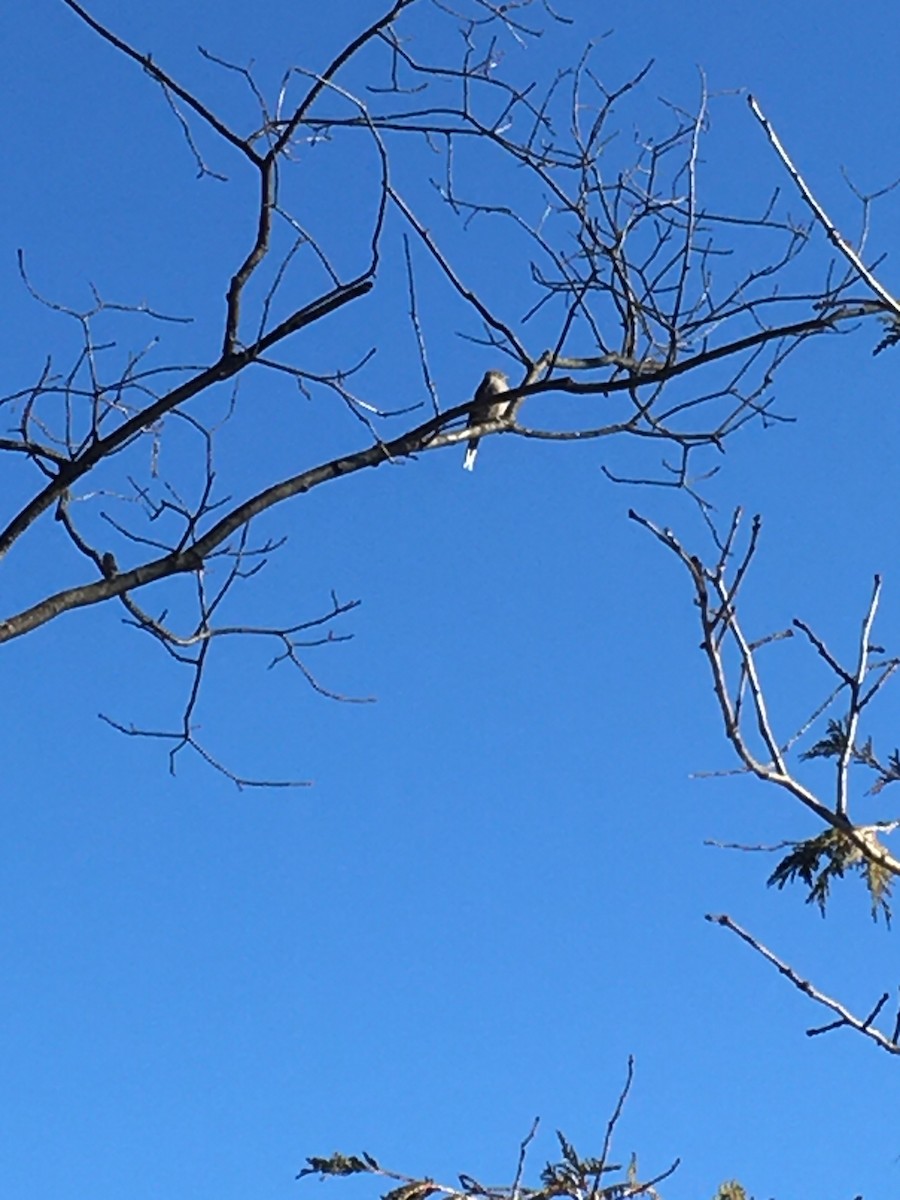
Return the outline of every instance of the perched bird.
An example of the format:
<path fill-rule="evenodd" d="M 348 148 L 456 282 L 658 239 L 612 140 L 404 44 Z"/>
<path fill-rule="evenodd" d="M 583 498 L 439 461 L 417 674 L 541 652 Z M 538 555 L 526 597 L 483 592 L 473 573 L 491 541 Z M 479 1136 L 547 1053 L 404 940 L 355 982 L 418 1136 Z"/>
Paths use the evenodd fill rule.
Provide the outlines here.
<path fill-rule="evenodd" d="M 468 427 L 479 425 L 488 420 L 499 419 L 507 415 L 511 402 L 502 400 L 498 401 L 497 397 L 509 390 L 508 376 L 504 373 L 495 369 L 486 372 L 474 395 L 474 404 L 468 419 Z M 462 468 L 471 471 L 474 466 L 478 445 L 480 439 L 476 437 L 469 440 Z"/>

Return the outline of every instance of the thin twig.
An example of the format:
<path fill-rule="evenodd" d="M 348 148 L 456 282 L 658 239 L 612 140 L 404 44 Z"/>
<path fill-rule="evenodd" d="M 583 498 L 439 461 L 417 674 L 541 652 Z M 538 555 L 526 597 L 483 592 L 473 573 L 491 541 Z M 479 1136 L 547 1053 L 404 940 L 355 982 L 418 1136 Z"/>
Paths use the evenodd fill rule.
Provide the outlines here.
<path fill-rule="evenodd" d="M 900 1054 L 900 1045 L 867 1023 L 872 1018 L 860 1019 L 848 1010 L 844 1005 L 823 993 L 808 981 L 799 976 L 793 968 L 778 957 L 757 939 L 725 914 L 707 914 L 705 920 L 729 929 L 770 963 L 799 990 L 817 1003 L 834 1012 L 840 1019 L 827 1028 L 848 1026 L 863 1034 L 889 1053 Z M 807 1030 L 809 1037 L 823 1030 Z M 875 1011 L 880 1011 L 881 1002 Z"/>
<path fill-rule="evenodd" d="M 763 113 L 757 101 L 752 95 L 748 95 L 748 103 L 754 115 L 763 128 L 770 143 L 773 147 L 808 205 L 829 239 L 871 289 L 894 315 L 900 319 L 900 304 L 866 267 L 853 248 L 841 235 L 800 174 L 777 135 L 772 125 Z"/>

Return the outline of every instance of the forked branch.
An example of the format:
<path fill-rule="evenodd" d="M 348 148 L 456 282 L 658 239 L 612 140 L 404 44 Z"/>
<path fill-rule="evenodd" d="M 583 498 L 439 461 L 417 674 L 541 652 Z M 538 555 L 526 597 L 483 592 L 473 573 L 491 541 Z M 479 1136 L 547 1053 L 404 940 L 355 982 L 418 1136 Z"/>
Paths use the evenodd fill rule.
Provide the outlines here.
<path fill-rule="evenodd" d="M 808 903 L 815 903 L 824 914 L 832 885 L 850 872 L 862 878 L 869 896 L 872 914 L 889 920 L 892 883 L 900 873 L 900 861 L 884 842 L 900 825 L 889 813 L 882 820 L 855 822 L 851 782 L 861 775 L 868 776 L 870 798 L 900 779 L 900 752 L 895 748 L 885 760 L 876 753 L 872 737 L 861 737 L 860 722 L 900 665 L 900 658 L 888 657 L 871 639 L 881 591 L 881 580 L 877 576 L 860 625 L 855 661 L 848 669 L 808 624 L 796 618 L 790 628 L 754 638 L 744 631 L 739 606 L 759 544 L 761 521 L 754 517 L 746 541 L 741 543 L 741 512 L 736 510 L 723 537 L 713 530 L 716 551 L 708 562 L 690 552 L 674 534 L 632 511 L 630 517 L 649 532 L 684 566 L 692 583 L 701 629 L 701 648 L 709 668 L 725 735 L 741 764 L 739 769 L 797 801 L 819 821 L 820 831 L 813 836 L 772 846 L 734 846 L 742 850 L 787 850 L 767 882 L 780 888 L 797 881 L 806 888 Z M 774 727 L 760 660 L 783 651 L 798 631 L 832 678 L 824 693 L 808 704 L 800 721 L 784 735 Z M 707 920 L 729 929 L 770 963 L 799 990 L 834 1013 L 838 1020 L 809 1032 L 813 1035 L 847 1026 L 859 1031 L 892 1054 L 900 1053 L 900 1008 L 892 1033 L 882 1032 L 874 1023 L 889 999 L 886 992 L 864 1019 L 807 980 L 727 915 L 708 915 Z M 830 760 L 834 768 L 835 794 L 828 802 L 800 778 L 801 764 L 816 759 Z"/>

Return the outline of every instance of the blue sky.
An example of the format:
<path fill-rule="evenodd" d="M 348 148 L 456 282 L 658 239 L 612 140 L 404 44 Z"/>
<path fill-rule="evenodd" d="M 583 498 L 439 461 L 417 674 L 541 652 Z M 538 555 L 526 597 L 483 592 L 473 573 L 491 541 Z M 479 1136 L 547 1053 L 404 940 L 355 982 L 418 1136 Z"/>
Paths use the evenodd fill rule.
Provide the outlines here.
<path fill-rule="evenodd" d="M 860 889 L 844 886 L 824 923 L 797 893 L 765 890 L 771 860 L 708 849 L 703 838 L 764 843 L 814 832 L 800 812 L 744 779 L 691 780 L 691 772 L 732 765 L 717 725 L 686 578 L 625 515 L 630 504 L 700 540 L 691 505 L 671 493 L 612 486 L 600 467 L 655 466 L 656 458 L 599 441 L 575 448 L 495 437 L 466 477 L 459 448 L 320 488 L 261 523 L 263 533 L 287 532 L 289 544 L 244 594 L 254 620 L 317 616 L 334 592 L 363 602 L 343 623 L 353 640 L 312 654 L 308 663 L 328 686 L 378 703 L 342 706 L 315 696 L 262 646 L 236 645 L 213 664 L 199 715 L 209 747 L 246 774 L 311 779 L 312 789 L 244 793 L 185 755 L 173 780 L 157 745 L 115 735 L 96 714 L 158 727 L 176 718 L 186 682 L 110 608 L 73 613 L 4 649 L 6 759 L 0 867 L 1 1160 L 7 1197 L 281 1199 L 321 1186 L 292 1179 L 307 1155 L 366 1149 L 399 1170 L 506 1180 L 534 1115 L 544 1118 L 533 1165 L 552 1155 L 555 1126 L 586 1150 L 598 1146 L 631 1053 L 638 1072 L 617 1145 L 653 1172 L 683 1158 L 666 1197 L 704 1197 L 733 1175 L 760 1198 L 893 1196 L 900 1182 L 896 1063 L 846 1032 L 809 1040 L 803 1030 L 823 1017 L 702 914 L 724 909 L 860 1013 L 892 985 L 896 935 L 872 924 Z M 55 0 L 39 0 L 0 15 L 7 58 L 0 341 L 9 391 L 34 379 L 47 355 L 72 355 L 71 331 L 23 294 L 14 255 L 23 246 L 34 285 L 60 303 L 84 304 L 92 281 L 104 297 L 195 317 L 194 326 L 163 329 L 170 358 L 202 364 L 216 352 L 224 283 L 246 231 L 253 191 L 234 158 L 218 157 L 230 184 L 199 181 L 176 125 L 150 82 L 100 43 Z M 691 105 L 701 66 L 714 93 L 752 88 L 841 229 L 854 232 L 855 210 L 839 169 L 868 191 L 898 175 L 894 62 L 900 17 L 891 3 L 811 4 L 570 4 L 576 24 L 508 57 L 510 71 L 547 75 L 607 29 L 595 62 L 618 83 L 653 57 L 657 64 L 628 116 L 652 127 L 658 96 Z M 890 647 L 900 608 L 895 478 L 900 438 L 893 354 L 871 357 L 878 329 L 808 345 L 783 369 L 777 396 L 797 423 L 738 435 L 707 492 L 723 514 L 736 502 L 765 515 L 762 549 L 747 600 L 758 633 L 802 615 L 849 656 L 875 570 L 886 576 L 878 634 Z M 267 89 L 293 61 L 316 69 L 381 6 L 356 0 L 327 5 L 156 2 L 151 13 L 105 0 L 91 10 L 238 121 L 242 94 L 196 56 L 197 42 L 226 58 L 253 60 Z M 298 411 L 260 375 L 240 392 L 239 440 L 222 442 L 222 472 L 233 492 L 363 444 L 364 430 L 317 401 Z M 335 349 L 379 344 L 373 384 L 386 408 L 421 398 L 413 345 L 389 315 L 400 277 L 386 266 L 384 291 L 321 330 L 297 353 L 316 368 Z M 727 208 L 788 183 L 739 94 L 714 104 L 705 185 Z M 370 163 L 307 153 L 301 195 L 324 232 L 347 233 L 349 263 Z M 444 401 L 458 403 L 491 360 L 447 331 L 456 319 L 438 287 L 423 286 L 423 313 Z M 49 526 L 8 556 L 3 609 L 84 577 Z M 824 684 L 796 645 L 769 660 L 777 711 L 797 711 Z M 900 210 L 889 197 L 875 212 L 872 247 L 891 250 Z M 489 263 L 496 249 L 478 229 L 453 241 L 461 261 Z M 433 194 L 401 159 L 397 178 L 426 210 Z M 874 732 L 896 737 L 890 692 Z M 499 287 L 497 301 L 519 316 L 518 295 Z M 28 480 L 10 472 L 3 506 Z M 880 277 L 900 291 L 891 256 Z M 133 326 L 133 345 L 157 331 Z"/>

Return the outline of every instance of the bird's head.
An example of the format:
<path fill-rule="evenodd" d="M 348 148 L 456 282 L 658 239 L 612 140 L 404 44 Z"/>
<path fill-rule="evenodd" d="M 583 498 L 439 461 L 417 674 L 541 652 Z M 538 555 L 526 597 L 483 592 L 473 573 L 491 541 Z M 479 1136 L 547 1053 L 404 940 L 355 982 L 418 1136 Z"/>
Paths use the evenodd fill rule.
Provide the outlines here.
<path fill-rule="evenodd" d="M 490 370 L 486 372 L 481 386 L 486 390 L 493 392 L 508 390 L 509 386 L 509 381 L 508 377 L 504 372 L 497 370 Z"/>

